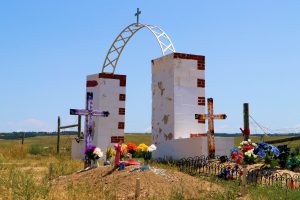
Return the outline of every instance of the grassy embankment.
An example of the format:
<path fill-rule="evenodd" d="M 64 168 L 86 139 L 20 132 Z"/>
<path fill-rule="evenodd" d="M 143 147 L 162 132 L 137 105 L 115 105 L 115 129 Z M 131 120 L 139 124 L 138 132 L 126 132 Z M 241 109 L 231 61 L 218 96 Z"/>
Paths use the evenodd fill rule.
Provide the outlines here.
<path fill-rule="evenodd" d="M 61 142 L 62 150 L 60 155 L 56 155 L 56 137 L 49 136 L 26 138 L 24 146 L 20 144 L 20 140 L 0 140 L 0 199 L 56 199 L 51 191 L 53 183 L 48 180 L 53 180 L 60 176 L 64 176 L 75 172 L 82 169 L 83 165 L 81 161 L 75 161 L 70 159 L 70 153 L 71 141 L 74 136 L 61 136 Z M 291 190 L 287 191 L 279 188 L 258 186 L 256 187 L 248 186 L 250 199 L 298 199 L 300 195 L 300 190 Z M 208 179 L 223 186 L 225 190 L 225 194 L 216 194 L 207 197 L 211 199 L 236 199 L 240 188 L 236 182 L 224 181 L 210 178 L 198 177 L 204 179 Z M 143 143 L 151 144 L 151 135 L 136 135 L 130 134 L 125 136 L 125 142 Z M 81 194 L 77 196 L 88 195 L 92 193 L 91 188 L 86 187 L 79 188 Z M 106 191 L 100 196 L 107 199 L 114 199 L 114 195 Z M 169 197 L 171 199 L 181 199 L 182 195 L 179 190 Z M 76 197 L 76 191 L 70 185 L 68 191 L 72 197 Z M 288 144 L 294 147 L 300 147 L 300 141 L 295 141 Z M 235 138 L 236 147 L 242 138 Z M 92 199 L 98 197 L 94 193 L 91 197 Z M 159 167 L 173 168 L 169 166 L 161 166 Z M 254 137 L 253 140 L 256 141 L 260 139 Z M 275 139 L 280 137 L 271 137 Z"/>

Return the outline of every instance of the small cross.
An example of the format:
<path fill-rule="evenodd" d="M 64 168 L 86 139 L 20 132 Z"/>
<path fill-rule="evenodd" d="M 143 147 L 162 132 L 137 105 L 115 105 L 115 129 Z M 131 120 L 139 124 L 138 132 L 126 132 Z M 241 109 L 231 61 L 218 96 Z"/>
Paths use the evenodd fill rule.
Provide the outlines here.
<path fill-rule="evenodd" d="M 141 14 L 141 10 L 140 12 L 139 8 L 137 8 L 137 13 L 136 11 L 135 15 L 137 18 L 137 23 L 136 23 L 138 26 L 139 22 L 139 15 Z"/>
<path fill-rule="evenodd" d="M 210 159 L 215 157 L 215 150 L 214 131 L 214 119 L 225 119 L 227 118 L 226 114 L 214 114 L 213 109 L 213 98 L 209 98 L 207 99 L 208 105 L 208 114 L 196 114 L 194 119 L 203 120 L 207 119 L 208 121 L 208 131 L 207 135 L 208 141 L 208 149 Z"/>

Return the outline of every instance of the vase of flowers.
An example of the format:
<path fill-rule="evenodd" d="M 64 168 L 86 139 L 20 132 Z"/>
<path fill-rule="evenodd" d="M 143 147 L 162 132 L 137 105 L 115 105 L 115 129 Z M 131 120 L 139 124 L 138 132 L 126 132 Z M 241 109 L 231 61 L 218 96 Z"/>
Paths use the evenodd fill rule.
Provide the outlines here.
<path fill-rule="evenodd" d="M 89 164 L 90 165 L 85 167 L 88 167 L 95 168 L 99 167 L 98 160 L 99 158 L 103 157 L 103 153 L 100 148 L 93 146 L 91 146 L 87 147 L 87 148 L 85 152 L 85 158 L 86 162 L 84 162 Z"/>
<path fill-rule="evenodd" d="M 280 154 L 280 152 L 278 148 L 272 145 L 268 144 L 264 142 L 258 142 L 256 147 L 254 151 L 254 152 L 258 157 L 264 161 L 264 163 L 263 167 L 266 168 L 273 168 L 277 165 L 277 161 L 276 158 L 278 158 Z"/>
<path fill-rule="evenodd" d="M 133 156 L 131 157 L 135 157 L 135 156 L 137 149 L 137 145 L 133 143 L 129 142 L 127 145 L 127 153 L 131 154 Z"/>
<path fill-rule="evenodd" d="M 114 155 L 115 157 L 116 152 L 115 151 L 112 147 L 108 147 L 106 151 L 106 159 L 104 163 L 104 165 L 111 165 L 111 160 Z"/>
<path fill-rule="evenodd" d="M 237 164 L 245 164 L 243 165 L 254 164 L 256 161 L 257 156 L 258 155 L 254 154 L 254 150 L 257 146 L 256 144 L 251 141 L 251 139 L 246 140 L 248 141 L 243 141 L 241 142 L 239 147 L 231 149 L 231 155 L 233 160 L 236 161 Z"/>
<path fill-rule="evenodd" d="M 142 167 L 143 170 L 150 169 L 149 162 L 151 160 L 152 156 L 152 152 L 156 150 L 156 146 L 153 144 L 149 146 L 147 146 L 147 145 L 143 143 L 141 144 L 137 147 L 137 151 L 141 153 L 144 159 L 144 165 Z"/>

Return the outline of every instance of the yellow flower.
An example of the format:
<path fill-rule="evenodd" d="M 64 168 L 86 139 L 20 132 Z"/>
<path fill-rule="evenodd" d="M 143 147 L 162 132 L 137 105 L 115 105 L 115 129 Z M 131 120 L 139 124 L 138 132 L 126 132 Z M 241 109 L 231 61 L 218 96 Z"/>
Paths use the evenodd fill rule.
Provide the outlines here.
<path fill-rule="evenodd" d="M 142 143 L 143 144 L 139 144 L 139 147 L 138 145 L 137 150 L 143 152 L 147 152 L 148 150 L 148 146 L 146 144 Z"/>
<path fill-rule="evenodd" d="M 122 148 L 121 146 L 123 154 L 127 154 L 127 145 L 126 144 L 122 144 Z"/>

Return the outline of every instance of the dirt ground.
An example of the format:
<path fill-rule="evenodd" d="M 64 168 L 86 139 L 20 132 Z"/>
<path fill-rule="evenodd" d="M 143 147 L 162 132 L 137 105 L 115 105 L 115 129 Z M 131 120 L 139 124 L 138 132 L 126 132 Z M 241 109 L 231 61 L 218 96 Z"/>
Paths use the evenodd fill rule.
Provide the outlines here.
<path fill-rule="evenodd" d="M 140 195 L 139 199 L 144 199 L 148 198 L 155 199 L 163 199 L 168 198 L 171 194 L 184 195 L 187 199 L 199 198 L 199 194 L 218 193 L 225 191 L 222 187 L 218 185 L 174 170 L 168 169 L 159 169 L 153 168 L 150 170 L 129 172 L 135 167 L 128 167 L 124 170 L 120 171 L 117 170 L 113 171 L 113 167 L 110 166 L 106 167 L 101 167 L 84 172 L 71 174 L 73 175 L 61 177 L 53 181 L 53 188 L 52 192 L 59 193 L 61 197 L 65 196 L 71 185 L 78 190 L 80 190 L 82 183 L 88 183 L 92 191 L 101 191 L 105 193 L 113 192 L 118 199 L 134 199 L 135 195 L 136 181 L 138 177 L 140 180 Z"/>

